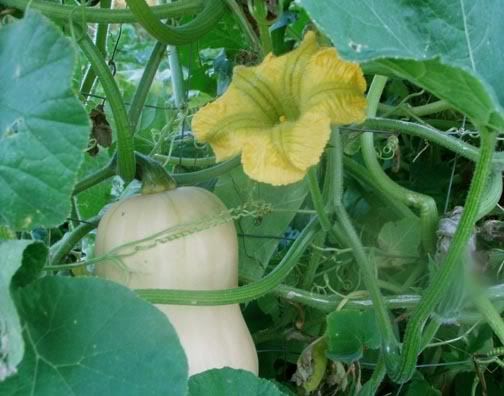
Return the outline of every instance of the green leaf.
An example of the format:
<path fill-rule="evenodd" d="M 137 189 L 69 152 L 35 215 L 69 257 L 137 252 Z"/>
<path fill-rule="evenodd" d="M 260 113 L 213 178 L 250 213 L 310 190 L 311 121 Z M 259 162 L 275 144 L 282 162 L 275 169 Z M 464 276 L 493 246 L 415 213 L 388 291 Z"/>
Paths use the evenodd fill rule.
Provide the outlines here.
<path fill-rule="evenodd" d="M 209 370 L 191 377 L 189 381 L 189 396 L 234 396 L 238 395 L 243 396 L 280 396 L 285 394 L 278 389 L 272 382 L 257 377 L 253 374 L 247 371 L 227 368 Z"/>
<path fill-rule="evenodd" d="M 502 79 L 504 43 L 502 39 L 504 35 L 504 9 L 500 0 L 490 0 L 483 2 L 476 0 L 456 0 L 411 2 L 396 0 L 330 0 L 322 2 L 315 0 L 300 0 L 303 6 L 323 32 L 329 36 L 344 58 L 360 62 L 374 61 L 400 77 L 405 78 L 428 90 L 474 120 L 475 123 L 502 129 L 504 125 L 504 79 Z"/>
<path fill-rule="evenodd" d="M 21 396 L 29 394 L 58 396 L 75 395 L 184 395 L 187 390 L 187 362 L 176 333 L 166 317 L 158 309 L 139 298 L 131 291 L 115 283 L 95 278 L 46 277 L 17 292 L 16 301 L 23 324 L 26 352 L 17 374 L 0 385 L 0 394 Z"/>
<path fill-rule="evenodd" d="M 421 233 L 419 221 L 416 221 L 411 218 L 405 218 L 396 222 L 388 222 L 382 227 L 378 236 L 378 246 L 388 254 L 396 256 L 414 256 L 418 255 L 418 251 L 421 241 Z"/>
<path fill-rule="evenodd" d="M 90 128 L 87 114 L 71 90 L 71 83 L 75 56 L 72 42 L 66 38 L 52 22 L 35 12 L 29 11 L 21 21 L 3 27 L 0 31 L 0 118 L 0 222 L 18 230 L 34 228 L 38 226 L 51 227 L 61 224 L 70 212 L 71 204 L 70 198 L 88 139 Z"/>
<path fill-rule="evenodd" d="M 327 356 L 331 359 L 336 361 L 351 362 L 361 358 L 365 348 L 376 349 L 380 346 L 380 333 L 376 322 L 374 313 L 370 310 L 366 311 L 346 310 L 334 312 L 327 316 L 327 327 L 326 331 L 327 345 Z"/>
<path fill-rule="evenodd" d="M 18 365 L 23 357 L 24 351 L 24 345 L 21 333 L 21 324 L 13 301 L 10 294 L 11 284 L 24 284 L 31 280 L 34 274 L 39 272 L 40 269 L 44 264 L 47 257 L 48 251 L 43 243 L 25 240 L 13 240 L 9 241 L 0 242 L 0 382 L 6 377 L 15 373 Z"/>
<path fill-rule="evenodd" d="M 233 208 L 250 201 L 262 201 L 272 204 L 274 211 L 261 219 L 246 217 L 237 221 L 237 230 L 239 235 L 240 251 L 240 276 L 253 280 L 261 277 L 285 232 L 288 226 L 306 197 L 308 190 L 307 184 L 302 182 L 286 186 L 278 187 L 255 182 L 248 178 L 240 167 L 219 178 L 215 192 L 223 201 L 228 208 Z M 275 212 L 275 208 L 283 211 Z"/>
<path fill-rule="evenodd" d="M 76 197 L 76 205 L 81 218 L 87 219 L 97 215 L 102 208 L 111 200 L 112 181 L 109 179 L 98 184 L 80 193 Z M 79 171 L 79 180 L 81 180 L 105 166 L 109 163 L 110 158 L 106 150 L 102 149 L 95 157 L 88 154 L 85 155 L 84 160 Z"/>

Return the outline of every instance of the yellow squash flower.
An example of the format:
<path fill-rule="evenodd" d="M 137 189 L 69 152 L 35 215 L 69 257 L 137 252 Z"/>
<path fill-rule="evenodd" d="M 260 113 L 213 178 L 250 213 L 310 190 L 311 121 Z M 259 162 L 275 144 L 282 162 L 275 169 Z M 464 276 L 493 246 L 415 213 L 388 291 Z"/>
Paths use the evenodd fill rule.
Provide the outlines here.
<path fill-rule="evenodd" d="M 199 110 L 192 120 L 192 127 L 197 140 L 211 144 L 218 162 L 241 153 L 241 159 L 245 173 L 254 180 L 275 185 L 286 185 L 301 180 L 309 167 L 317 164 L 329 138 L 332 124 L 338 125 L 362 122 L 365 118 L 366 99 L 364 95 L 366 84 L 360 66 L 341 60 L 335 48 L 319 48 L 314 32 L 308 32 L 298 48 L 285 55 L 276 57 L 270 53 L 258 67 L 235 66 L 231 84 L 223 96 Z"/>

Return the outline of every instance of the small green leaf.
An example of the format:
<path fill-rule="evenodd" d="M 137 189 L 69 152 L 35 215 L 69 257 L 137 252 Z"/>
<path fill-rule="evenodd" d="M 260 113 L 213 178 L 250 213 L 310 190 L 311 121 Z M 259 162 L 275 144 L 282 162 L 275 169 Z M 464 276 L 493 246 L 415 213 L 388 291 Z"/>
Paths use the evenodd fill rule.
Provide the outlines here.
<path fill-rule="evenodd" d="M 327 325 L 326 334 L 328 350 L 326 355 L 334 361 L 352 362 L 361 358 L 365 348 L 374 349 L 378 348 L 380 344 L 380 334 L 373 311 L 346 310 L 334 312 L 327 316 Z"/>
<path fill-rule="evenodd" d="M 447 101 L 456 109 L 468 115 L 476 124 L 489 126 L 499 129 L 504 128 L 504 81 L 502 77 L 504 44 L 502 38 L 504 34 L 504 10 L 501 0 L 490 0 L 483 2 L 476 0 L 413 1 L 391 0 L 328 0 L 323 2 L 315 0 L 300 0 L 303 6 L 323 32 L 329 36 L 344 58 L 359 62 L 374 61 L 401 78 L 405 78 L 428 90 L 438 97 Z"/>
<path fill-rule="evenodd" d="M 25 357 L 19 367 L 17 375 L 0 384 L 0 394 L 12 396 L 37 395 L 66 396 L 71 395 L 185 395 L 187 390 L 187 361 L 177 336 L 169 321 L 158 309 L 139 298 L 131 291 L 115 283 L 95 278 L 71 278 L 54 276 L 41 279 L 17 292 L 16 301 L 23 324 L 23 334 L 26 346 Z"/>
<path fill-rule="evenodd" d="M 227 368 L 209 370 L 191 377 L 189 381 L 189 396 L 280 396 L 285 394 L 278 389 L 276 385 L 269 381 L 257 377 L 253 374 L 247 371 Z"/>
<path fill-rule="evenodd" d="M 44 264 L 47 257 L 48 251 L 43 243 L 25 240 L 13 240 L 9 241 L 0 242 L 0 382 L 6 377 L 15 373 L 18 365 L 23 357 L 24 351 L 24 345 L 21 333 L 21 324 L 13 301 L 10 294 L 11 284 L 23 284 L 28 283 Z"/>
<path fill-rule="evenodd" d="M 52 22 L 34 11 L 28 11 L 22 20 L 2 27 L 0 33 L 0 222 L 16 230 L 32 229 L 38 226 L 51 227 L 61 224 L 70 212 L 71 204 L 70 198 L 87 143 L 90 130 L 88 116 L 71 89 L 75 54 L 73 45 Z"/>

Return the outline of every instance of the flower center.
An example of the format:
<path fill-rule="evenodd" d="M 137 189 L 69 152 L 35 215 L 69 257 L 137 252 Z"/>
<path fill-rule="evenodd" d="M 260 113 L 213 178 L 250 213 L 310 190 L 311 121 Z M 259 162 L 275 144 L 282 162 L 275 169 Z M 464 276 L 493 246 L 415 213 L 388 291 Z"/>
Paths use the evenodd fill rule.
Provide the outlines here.
<path fill-rule="evenodd" d="M 279 119 L 280 123 L 288 121 L 296 121 L 300 115 L 298 105 L 296 100 L 289 95 L 284 96 L 286 97 L 282 97 L 281 106 L 281 111 L 279 111 Z"/>

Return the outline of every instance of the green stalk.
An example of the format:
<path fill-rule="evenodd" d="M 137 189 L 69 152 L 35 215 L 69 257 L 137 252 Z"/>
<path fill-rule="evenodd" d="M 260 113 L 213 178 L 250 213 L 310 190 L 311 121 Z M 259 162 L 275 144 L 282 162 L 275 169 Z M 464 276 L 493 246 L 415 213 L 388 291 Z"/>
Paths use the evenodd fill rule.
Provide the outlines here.
<path fill-rule="evenodd" d="M 141 115 L 150 89 L 155 76 L 166 50 L 166 45 L 165 45 L 157 41 L 151 53 L 142 75 L 129 109 L 129 119 L 132 131 L 135 133 Z"/>
<path fill-rule="evenodd" d="M 167 165 L 171 165 L 187 167 L 206 167 L 211 166 L 216 164 L 216 160 L 215 157 L 208 157 L 196 158 L 182 157 L 170 156 L 159 154 L 154 154 L 154 157 Z"/>
<path fill-rule="evenodd" d="M 38 0 L 2 0 L 2 4 L 11 7 L 24 11 L 29 6 L 30 8 L 38 11 L 50 18 L 64 21 L 69 23 L 74 21 L 89 23 L 102 23 L 109 24 L 136 23 L 137 21 L 135 16 L 130 9 L 113 9 L 113 10 L 80 6 L 63 5 L 53 2 Z M 193 15 L 201 11 L 204 5 L 204 0 L 185 0 L 165 5 L 152 7 L 151 10 L 154 15 L 159 18 L 174 18 Z"/>
<path fill-rule="evenodd" d="M 171 175 L 179 186 L 188 185 L 194 185 L 211 179 L 219 176 L 226 173 L 240 165 L 240 157 L 238 156 L 231 159 L 217 164 L 209 168 L 202 170 L 193 172 L 183 173 L 176 173 Z"/>
<path fill-rule="evenodd" d="M 320 264 L 323 257 L 322 250 L 314 249 L 309 259 L 307 268 L 303 275 L 302 288 L 309 290 L 313 284 L 317 270 Z M 316 246 L 322 246 L 326 239 L 327 233 L 321 230 L 315 237 L 313 243 Z"/>
<path fill-rule="evenodd" d="M 259 39 L 256 34 L 254 30 L 248 21 L 241 7 L 237 4 L 236 0 L 226 0 L 228 6 L 234 15 L 238 23 L 242 29 L 245 33 L 250 45 L 255 51 L 259 52 L 261 49 L 261 45 Z"/>
<path fill-rule="evenodd" d="M 335 196 L 334 198 L 336 215 L 341 227 L 345 233 L 350 247 L 352 248 L 354 257 L 359 267 L 364 282 L 374 306 L 377 320 L 381 334 L 383 353 L 387 356 L 395 356 L 398 352 L 398 344 L 394 334 L 392 324 L 382 295 L 380 291 L 374 269 L 368 258 L 362 245 L 361 241 L 354 228 L 343 204 L 343 147 L 339 131 L 335 129 L 336 139 L 335 144 L 337 155 L 335 159 Z"/>
<path fill-rule="evenodd" d="M 256 21 L 259 32 L 259 37 L 261 42 L 261 46 L 263 55 L 270 53 L 272 50 L 272 45 L 271 38 L 269 32 L 269 26 L 267 21 L 267 17 L 268 11 L 264 0 L 248 0 L 249 4 L 249 10 L 252 15 Z"/>
<path fill-rule="evenodd" d="M 49 265 L 53 266 L 57 266 L 63 259 L 81 239 L 91 231 L 97 227 L 100 220 L 102 216 L 97 216 L 87 220 L 85 223 L 81 223 L 71 231 L 66 233 L 61 240 L 60 240 L 51 247 L 49 253 Z"/>
<path fill-rule="evenodd" d="M 133 134 L 130 127 L 128 115 L 119 89 L 108 66 L 100 53 L 94 45 L 87 34 L 78 29 L 80 36 L 77 40 L 81 49 L 86 56 L 98 77 L 111 108 L 115 123 L 116 128 L 117 146 L 117 157 L 118 173 L 126 183 L 130 182 L 135 176 L 135 164 Z"/>
<path fill-rule="evenodd" d="M 321 191 L 319 186 L 318 181 L 317 171 L 318 167 L 314 166 L 308 170 L 308 182 L 312 200 L 315 210 L 316 210 L 320 220 L 320 223 L 324 232 L 330 232 L 332 229 L 332 225 L 330 220 L 326 211 L 326 206 L 323 200 Z"/>
<path fill-rule="evenodd" d="M 101 23 L 97 25 L 95 39 L 95 45 L 98 50 L 102 55 L 105 60 L 106 56 L 106 47 L 108 32 L 108 24 Z M 87 70 L 82 83 L 80 90 L 81 94 L 85 94 L 90 93 L 95 82 L 96 78 L 96 74 L 90 65 Z M 100 7 L 103 9 L 111 9 L 112 0 L 100 0 Z"/>
<path fill-rule="evenodd" d="M 373 301 L 367 297 L 349 298 L 340 295 L 316 293 L 282 284 L 276 287 L 272 293 L 278 297 L 316 309 L 322 312 L 331 312 L 338 308 L 345 301 L 345 307 L 349 309 L 366 310 L 374 310 Z M 401 295 L 387 296 L 384 297 L 385 305 L 390 309 L 414 309 L 419 303 L 423 296 L 416 294 L 399 294 Z M 504 301 L 504 284 L 499 284 L 488 288 L 484 294 L 492 301 Z M 471 321 L 477 321 L 482 319 L 479 315 L 477 317 L 471 316 Z M 463 314 L 459 320 L 465 320 Z"/>
<path fill-rule="evenodd" d="M 247 302 L 260 297 L 270 292 L 282 282 L 296 265 L 306 249 L 311 243 L 319 228 L 319 224 L 316 218 L 313 218 L 293 243 L 281 261 L 274 270 L 257 282 L 231 289 L 217 290 L 173 290 L 151 289 L 140 289 L 136 290 L 137 294 L 148 301 L 155 304 L 198 305 L 223 305 Z"/>
<path fill-rule="evenodd" d="M 90 188 L 115 175 L 116 163 L 116 158 L 114 157 L 107 165 L 99 170 L 83 179 L 74 186 L 73 195 L 76 195 Z"/>
<path fill-rule="evenodd" d="M 482 218 L 492 211 L 496 207 L 499 202 L 502 195 L 503 189 L 502 171 L 492 170 L 487 182 L 483 196 L 480 205 L 477 217 L 478 220 Z"/>
<path fill-rule="evenodd" d="M 479 159 L 479 149 L 471 144 L 466 143 L 460 139 L 452 137 L 434 128 L 419 124 L 405 121 L 380 118 L 368 118 L 363 125 L 363 129 L 392 131 L 422 138 L 434 143 L 456 153 L 465 158 L 475 162 Z M 504 169 L 504 152 L 497 152 L 494 156 L 492 163 L 499 169 Z"/>
<path fill-rule="evenodd" d="M 480 314 L 484 317 L 486 321 L 491 328 L 499 339 L 501 344 L 504 345 L 504 322 L 501 316 L 488 297 L 479 291 L 479 290 L 473 293 L 473 301 Z"/>
<path fill-rule="evenodd" d="M 376 191 L 380 196 L 380 198 L 398 217 L 413 218 L 417 217 L 407 206 L 400 202 L 391 198 L 389 194 L 372 178 L 367 169 L 352 159 L 345 156 L 343 161 L 345 170 L 354 178 L 361 182 L 365 186 L 369 187 Z"/>
<path fill-rule="evenodd" d="M 193 185 L 198 184 L 219 176 L 226 173 L 240 165 L 240 156 L 235 157 L 235 158 L 225 161 L 203 170 L 192 172 L 171 174 L 172 176 L 178 186 Z M 92 174 L 76 184 L 73 194 L 75 195 L 90 188 L 115 175 L 115 158 L 113 158 L 110 163 L 103 168 Z M 194 159 L 185 159 L 193 163 Z"/>
<path fill-rule="evenodd" d="M 478 215 L 479 205 L 484 193 L 488 175 L 491 169 L 491 162 L 496 142 L 496 133 L 491 133 L 485 128 L 481 128 L 481 145 L 480 156 L 471 184 L 462 216 L 445 259 L 432 282 L 426 290 L 424 296 L 414 312 L 406 328 L 402 352 L 399 363 L 389 360 L 387 364 L 387 370 L 390 377 L 398 383 L 403 383 L 409 380 L 413 374 L 416 367 L 416 359 L 421 349 L 422 333 L 425 323 L 441 299 L 444 291 L 452 281 L 457 272 L 457 266 L 464 264 L 460 258 L 466 247 Z"/>
<path fill-rule="evenodd" d="M 308 182 L 311 196 L 314 207 L 319 217 L 322 228 L 332 239 L 341 245 L 346 246 L 348 242 L 347 243 L 346 237 L 339 224 L 332 225 L 327 212 L 331 205 L 328 203 L 333 201 L 332 200 L 326 203 L 323 200 L 322 193 L 318 184 L 317 171 L 317 167 L 315 166 L 308 170 Z"/>
<path fill-rule="evenodd" d="M 185 107 L 186 101 L 183 78 L 182 70 L 179 59 L 177 47 L 175 46 L 168 46 L 168 58 L 171 76 L 172 89 L 175 107 L 179 110 Z"/>
<path fill-rule="evenodd" d="M 434 102 L 423 105 L 417 106 L 408 106 L 404 109 L 404 105 L 396 106 L 392 106 L 384 104 L 378 104 L 378 110 L 382 113 L 392 114 L 399 115 L 407 115 L 412 114 L 419 117 L 422 117 L 427 115 L 439 113 L 448 110 L 452 109 L 450 104 L 443 100 L 439 100 Z"/>
<path fill-rule="evenodd" d="M 386 371 L 385 361 L 382 354 L 380 354 L 375 368 L 371 377 L 363 386 L 357 395 L 360 396 L 373 396 L 377 394 L 378 387 L 379 387 L 385 377 Z"/>
<path fill-rule="evenodd" d="M 178 45 L 188 44 L 195 41 L 213 28 L 223 15 L 226 9 L 222 0 L 207 0 L 203 9 L 192 21 L 186 24 L 175 28 L 162 23 L 159 17 L 155 15 L 151 9 L 144 0 L 126 0 L 130 9 L 135 16 L 138 23 L 157 40 L 165 44 Z"/>
<path fill-rule="evenodd" d="M 437 208 L 434 200 L 430 197 L 426 195 L 411 191 L 397 184 L 384 172 L 380 163 L 377 158 L 374 143 L 374 138 L 373 134 L 369 132 L 364 132 L 361 137 L 361 149 L 364 161 L 375 182 L 394 199 L 398 200 L 408 206 L 411 206 L 419 210 L 422 233 L 422 238 L 424 249 L 428 252 L 434 251 L 435 246 L 435 236 L 438 220 Z M 377 75 L 374 78 L 368 93 L 368 117 L 374 117 L 379 101 L 381 95 L 387 80 L 386 77 Z"/>

